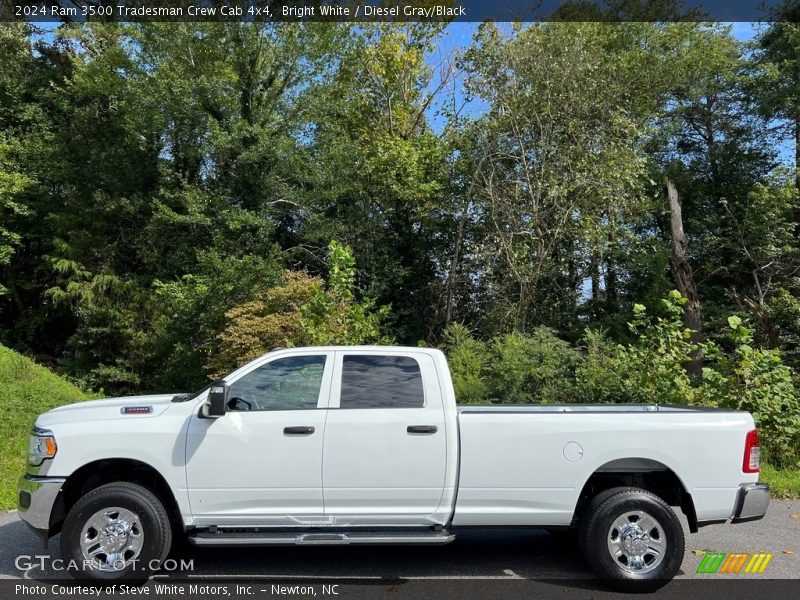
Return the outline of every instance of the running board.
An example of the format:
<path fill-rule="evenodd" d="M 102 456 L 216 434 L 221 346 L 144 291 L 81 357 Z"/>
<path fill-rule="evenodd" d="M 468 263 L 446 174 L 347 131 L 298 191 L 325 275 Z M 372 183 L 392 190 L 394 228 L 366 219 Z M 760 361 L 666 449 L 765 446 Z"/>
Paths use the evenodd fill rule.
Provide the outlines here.
<path fill-rule="evenodd" d="M 441 545 L 449 543 L 455 539 L 455 535 L 445 531 L 429 532 L 389 532 L 385 533 L 371 532 L 333 533 L 328 532 L 314 533 L 282 533 L 278 532 L 266 534 L 262 533 L 243 534 L 239 533 L 203 533 L 195 535 L 189 537 L 189 541 L 196 546 L 260 546 L 311 545 L 389 544 L 398 545 Z"/>

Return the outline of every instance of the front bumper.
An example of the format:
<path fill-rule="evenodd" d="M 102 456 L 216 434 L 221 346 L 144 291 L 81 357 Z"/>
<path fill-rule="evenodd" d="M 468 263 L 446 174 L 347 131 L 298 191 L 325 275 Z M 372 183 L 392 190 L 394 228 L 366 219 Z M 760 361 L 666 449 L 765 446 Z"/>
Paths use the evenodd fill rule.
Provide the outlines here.
<path fill-rule="evenodd" d="M 26 475 L 19 480 L 18 489 L 18 514 L 45 542 L 49 534 L 51 516 L 54 505 L 66 478 L 48 477 L 41 477 Z"/>
<path fill-rule="evenodd" d="M 767 510 L 770 500 L 770 494 L 768 485 L 760 483 L 755 483 L 746 485 L 740 487 L 732 520 L 733 523 L 737 523 L 757 520 L 763 518 Z"/>

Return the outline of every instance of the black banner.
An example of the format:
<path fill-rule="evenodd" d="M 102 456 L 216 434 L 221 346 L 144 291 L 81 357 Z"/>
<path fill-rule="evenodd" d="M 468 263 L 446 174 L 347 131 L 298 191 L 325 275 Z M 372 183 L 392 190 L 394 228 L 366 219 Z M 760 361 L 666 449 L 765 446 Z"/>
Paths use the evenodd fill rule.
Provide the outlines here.
<path fill-rule="evenodd" d="M 612 591 L 596 580 L 481 580 L 459 579 L 431 580 L 397 579 L 349 580 L 249 578 L 236 579 L 226 578 L 215 579 L 200 578 L 188 580 L 151 580 L 142 586 L 120 583 L 99 587 L 73 580 L 0 580 L 0 593 L 4 599 L 34 598 L 38 600 L 94 599 L 113 600 L 128 598 L 149 598 L 161 600 L 216 600 L 226 598 L 233 600 L 268 600 L 285 597 L 307 600 L 313 598 L 327 598 L 331 600 L 359 599 L 404 600 L 445 600 L 488 598 L 499 600 L 519 600 L 523 598 L 546 598 L 600 600 L 627 597 Z M 751 600 L 756 597 L 775 599 L 796 598 L 800 588 L 798 580 L 718 579 L 714 580 L 674 580 L 647 597 L 657 600 L 684 600 L 688 598 L 715 600 L 721 597 L 731 600 Z"/>
<path fill-rule="evenodd" d="M 800 0 L 426 0 L 42 0 L 0 0 L 0 21 L 55 22 L 88 22 L 97 21 L 142 22 L 148 21 L 163 22 L 315 22 L 319 21 L 352 22 L 393 22 L 416 21 L 446 22 L 517 21 L 716 21 L 721 22 L 798 21 L 800 17 Z"/>

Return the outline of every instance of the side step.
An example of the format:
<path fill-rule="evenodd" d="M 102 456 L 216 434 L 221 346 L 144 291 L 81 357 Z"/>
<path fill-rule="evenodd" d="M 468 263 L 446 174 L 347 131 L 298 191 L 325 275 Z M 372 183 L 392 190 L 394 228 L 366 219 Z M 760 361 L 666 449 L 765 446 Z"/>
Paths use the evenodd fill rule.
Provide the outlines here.
<path fill-rule="evenodd" d="M 253 546 L 318 545 L 381 544 L 404 545 L 441 545 L 449 543 L 455 539 L 455 535 L 446 531 L 418 532 L 324 532 L 302 533 L 293 532 L 247 533 L 226 533 L 221 529 L 216 533 L 201 533 L 189 537 L 189 541 L 196 546 Z"/>

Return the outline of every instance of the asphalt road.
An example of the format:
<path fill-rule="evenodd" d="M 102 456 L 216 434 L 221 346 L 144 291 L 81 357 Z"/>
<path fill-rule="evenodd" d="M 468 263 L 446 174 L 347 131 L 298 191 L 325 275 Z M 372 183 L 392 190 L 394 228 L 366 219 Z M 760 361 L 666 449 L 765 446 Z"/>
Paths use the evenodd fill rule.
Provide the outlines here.
<path fill-rule="evenodd" d="M 302 547 L 221 549 L 184 547 L 175 557 L 194 560 L 192 572 L 155 575 L 157 580 L 176 578 L 204 581 L 319 581 L 327 584 L 385 582 L 389 581 L 456 583 L 469 592 L 479 590 L 484 597 L 502 582 L 544 580 L 590 592 L 592 597 L 604 594 L 605 587 L 591 577 L 572 540 L 538 530 L 484 530 L 460 533 L 454 544 L 440 547 Z M 800 592 L 800 501 L 773 501 L 765 518 L 752 523 L 710 526 L 693 535 L 686 532 L 686 555 L 678 579 L 701 579 L 719 581 L 727 577 L 741 583 L 747 579 L 791 579 L 796 581 L 782 583 Z M 50 554 L 54 558 L 59 556 L 57 539 L 52 540 L 46 553 L 14 512 L 0 513 L 0 579 L 24 579 L 42 582 L 59 579 L 60 574 L 36 567 L 25 570 L 17 568 L 15 561 L 17 556 Z M 738 552 L 768 552 L 774 555 L 764 575 L 697 575 L 696 570 L 705 551 Z M 719 597 L 719 590 L 713 592 L 712 597 Z"/>

